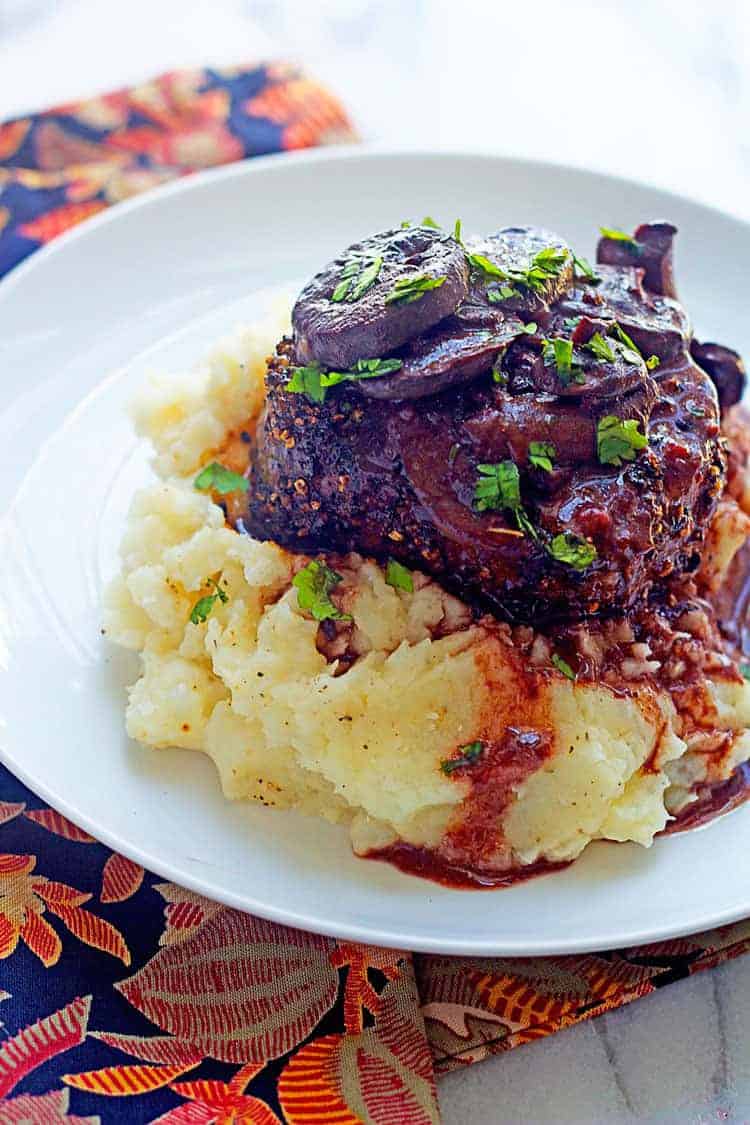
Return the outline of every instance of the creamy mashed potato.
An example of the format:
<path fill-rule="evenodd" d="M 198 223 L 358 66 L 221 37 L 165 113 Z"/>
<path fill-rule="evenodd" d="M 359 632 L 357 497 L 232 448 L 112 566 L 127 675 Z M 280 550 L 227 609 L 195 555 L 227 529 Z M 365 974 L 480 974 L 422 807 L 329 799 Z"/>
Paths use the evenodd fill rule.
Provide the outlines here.
<path fill-rule="evenodd" d="M 504 624 L 472 623 L 464 606 L 429 579 L 415 574 L 412 593 L 387 585 L 381 566 L 355 555 L 335 563 L 344 580 L 335 593 L 354 621 L 351 639 L 357 658 L 341 665 L 319 645 L 318 624 L 299 606 L 292 578 L 309 560 L 227 528 L 222 509 L 193 487 L 194 476 L 262 406 L 265 360 L 287 325 L 282 310 L 261 326 L 241 331 L 220 345 L 195 372 L 154 379 L 134 408 L 136 427 L 154 446 L 157 483 L 135 496 L 121 550 L 122 569 L 105 594 L 105 632 L 111 640 L 141 653 L 142 674 L 130 690 L 126 719 L 129 736 L 153 748 L 173 746 L 203 751 L 215 761 L 225 796 L 293 808 L 349 824 L 356 851 L 365 851 L 398 841 L 450 851 L 461 826 L 489 813 L 486 799 L 479 805 L 466 769 L 446 773 L 440 766 L 479 739 L 489 745 L 501 741 L 508 727 L 547 733 L 545 753 L 509 775 L 492 809 L 502 842 L 492 860 L 500 866 L 572 859 L 594 838 L 649 844 L 669 815 L 689 800 L 696 780 L 723 776 L 750 752 L 745 726 L 750 720 L 750 685 L 721 681 L 710 685 L 715 705 L 710 731 L 729 747 L 719 766 L 694 730 L 687 736 L 669 695 L 641 682 L 627 696 L 590 683 L 573 683 L 544 660 L 531 669 Z M 191 609 L 199 598 L 216 592 L 210 578 L 221 590 L 205 623 L 191 624 Z M 716 538 L 711 547 L 724 566 L 729 548 Z M 738 545 L 737 519 L 725 521 Z"/>

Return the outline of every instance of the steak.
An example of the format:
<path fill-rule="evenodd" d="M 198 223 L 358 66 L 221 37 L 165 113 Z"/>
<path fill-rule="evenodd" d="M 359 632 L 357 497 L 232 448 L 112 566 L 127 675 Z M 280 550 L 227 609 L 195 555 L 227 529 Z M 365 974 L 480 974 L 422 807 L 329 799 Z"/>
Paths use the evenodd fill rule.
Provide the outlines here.
<path fill-rule="evenodd" d="M 266 405 L 254 431 L 247 507 L 237 524 L 258 536 L 304 552 L 359 552 L 424 571 L 477 607 L 517 623 L 563 620 L 632 609 L 669 576 L 696 569 L 703 540 L 725 482 L 726 458 L 720 431 L 716 377 L 723 398 L 736 398 L 743 374 L 735 352 L 694 342 L 686 315 L 674 293 L 671 225 L 657 222 L 639 227 L 634 237 L 602 238 L 596 271 L 551 233 L 517 226 L 465 245 L 454 235 L 424 227 L 378 235 L 344 252 L 306 287 L 294 308 L 294 335 L 281 341 L 268 365 Z M 357 300 L 330 300 L 356 274 L 346 263 L 363 260 L 384 259 L 368 291 Z M 429 279 L 421 294 L 411 283 L 420 276 Z M 394 291 L 410 295 L 408 302 L 392 301 Z"/>

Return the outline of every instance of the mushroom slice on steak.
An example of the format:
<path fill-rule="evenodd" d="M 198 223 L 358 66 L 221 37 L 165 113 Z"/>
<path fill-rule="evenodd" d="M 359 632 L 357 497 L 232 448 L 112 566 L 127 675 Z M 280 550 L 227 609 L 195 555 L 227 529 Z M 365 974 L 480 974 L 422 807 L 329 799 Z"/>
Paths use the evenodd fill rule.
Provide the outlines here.
<path fill-rule="evenodd" d="M 612 237 L 605 235 L 600 239 L 597 248 L 597 263 L 615 266 L 631 266 L 644 269 L 644 285 L 647 290 L 659 295 L 677 299 L 673 270 L 673 240 L 678 228 L 667 222 L 654 222 L 639 225 L 631 239 L 626 236 Z"/>
<path fill-rule="evenodd" d="M 378 399 L 402 400 L 422 398 L 464 385 L 491 369 L 498 357 L 511 341 L 524 332 L 524 325 L 516 316 L 497 317 L 491 328 L 467 328 L 455 317 L 448 318 L 437 326 L 408 344 L 399 354 L 403 364 L 399 370 L 385 377 L 360 382 L 359 388 L 364 395 Z"/>
<path fill-rule="evenodd" d="M 701 343 L 693 339 L 690 346 L 690 352 L 693 358 L 708 374 L 716 387 L 722 412 L 724 412 L 741 400 L 745 389 L 746 373 L 744 363 L 736 351 L 727 347 L 711 342 Z"/>
<path fill-rule="evenodd" d="M 569 247 L 555 234 L 541 228 L 525 227 L 507 227 L 486 238 L 470 240 L 467 244 L 471 274 L 469 295 L 456 312 L 461 319 L 472 324 L 488 324 L 498 314 L 513 312 L 528 320 L 537 316 L 568 289 L 573 279 L 573 257 Z"/>
<path fill-rule="evenodd" d="M 643 286 L 643 270 L 636 268 L 613 268 L 605 265 L 599 268 L 600 282 L 597 292 L 618 322 L 631 337 L 644 356 L 656 355 L 662 363 L 666 363 L 686 347 L 691 334 L 690 321 L 683 307 L 675 300 L 646 291 Z"/>
<path fill-rule="evenodd" d="M 454 238 L 439 230 L 420 226 L 382 232 L 349 247 L 310 281 L 298 298 L 292 313 L 296 358 L 301 364 L 313 361 L 338 369 L 349 369 L 360 357 L 385 356 L 452 313 L 468 291 L 468 269 L 463 248 Z"/>
<path fill-rule="evenodd" d="M 615 322 L 581 316 L 572 330 L 561 332 L 558 340 L 570 340 L 570 366 L 559 367 L 554 349 L 555 339 L 540 341 L 525 338 L 512 343 L 502 363 L 501 373 L 511 394 L 518 395 L 539 392 L 580 401 L 584 406 L 593 399 L 620 398 L 636 390 L 648 380 L 648 373 L 642 357 L 615 337 L 609 334 Z M 561 323 L 557 316 L 554 323 Z"/>

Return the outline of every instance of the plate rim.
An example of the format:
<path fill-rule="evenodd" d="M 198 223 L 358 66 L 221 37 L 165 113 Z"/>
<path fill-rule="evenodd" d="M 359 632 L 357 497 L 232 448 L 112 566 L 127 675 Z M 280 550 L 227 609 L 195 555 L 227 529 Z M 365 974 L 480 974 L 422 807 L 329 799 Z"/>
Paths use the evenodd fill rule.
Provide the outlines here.
<path fill-rule="evenodd" d="M 47 259 L 66 252 L 67 248 L 135 211 L 162 206 L 172 197 L 208 188 L 216 182 L 257 175 L 269 169 L 384 159 L 467 160 L 496 165 L 512 165 L 531 174 L 576 173 L 625 190 L 630 186 L 654 191 L 666 199 L 689 205 L 750 230 L 750 220 L 698 198 L 643 180 L 616 175 L 580 163 L 547 161 L 488 150 L 350 144 L 259 156 L 180 177 L 166 184 L 159 185 L 107 209 L 30 254 L 0 281 L 0 304 L 34 271 L 45 266 Z M 306 914 L 256 901 L 227 887 L 220 887 L 131 842 L 76 808 L 75 803 L 52 792 L 42 777 L 38 777 L 5 746 L 0 746 L 0 762 L 36 795 L 91 834 L 98 841 L 157 874 L 221 904 L 291 927 L 348 940 L 428 953 L 471 956 L 544 956 L 594 952 L 613 947 L 611 935 L 536 941 L 508 939 L 470 941 L 411 935 L 384 925 L 383 929 L 344 923 L 332 925 Z M 622 947 L 669 939 L 738 921 L 750 913 L 750 901 L 719 911 L 713 910 L 686 923 L 654 925 L 646 931 L 634 927 L 617 939 Z"/>

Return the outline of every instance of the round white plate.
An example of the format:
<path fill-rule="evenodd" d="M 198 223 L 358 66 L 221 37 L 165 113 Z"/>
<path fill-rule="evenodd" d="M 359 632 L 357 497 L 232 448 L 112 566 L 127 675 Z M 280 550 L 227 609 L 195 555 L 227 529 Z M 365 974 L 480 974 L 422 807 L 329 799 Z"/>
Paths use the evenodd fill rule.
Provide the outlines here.
<path fill-rule="evenodd" d="M 582 253 L 591 254 L 599 223 L 630 228 L 640 220 L 665 216 L 680 226 L 677 279 L 699 333 L 750 351 L 746 279 L 750 226 L 713 210 L 651 188 L 578 170 L 488 156 L 392 153 L 354 149 L 252 160 L 162 188 L 99 216 L 35 255 L 0 284 L 0 448 L 2 452 L 0 554 L 0 713 L 2 761 L 38 794 L 107 844 L 166 877 L 225 903 L 288 924 L 364 941 L 445 953 L 538 955 L 620 947 L 698 930 L 750 915 L 750 804 L 700 830 L 658 841 L 649 851 L 630 845 L 596 844 L 569 870 L 497 892 L 453 891 L 352 856 L 345 831 L 301 816 L 223 801 L 211 762 L 184 751 L 151 752 L 128 742 L 123 731 L 124 688 L 137 672 L 135 660 L 106 646 L 99 634 L 99 594 L 116 567 L 116 549 L 130 495 L 148 476 L 147 455 L 131 433 L 124 409 L 147 369 L 190 366 L 221 333 L 262 313 L 269 287 L 297 284 L 341 248 L 364 234 L 425 213 L 481 231 L 513 223 L 536 223 L 557 230 Z"/>

